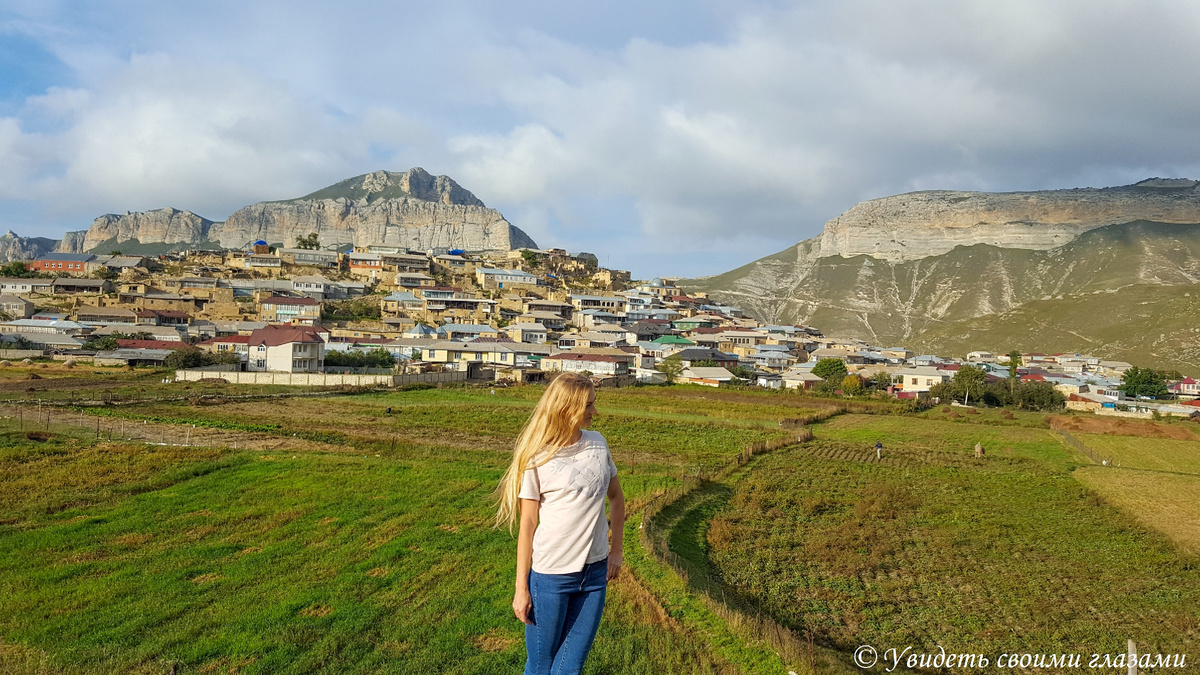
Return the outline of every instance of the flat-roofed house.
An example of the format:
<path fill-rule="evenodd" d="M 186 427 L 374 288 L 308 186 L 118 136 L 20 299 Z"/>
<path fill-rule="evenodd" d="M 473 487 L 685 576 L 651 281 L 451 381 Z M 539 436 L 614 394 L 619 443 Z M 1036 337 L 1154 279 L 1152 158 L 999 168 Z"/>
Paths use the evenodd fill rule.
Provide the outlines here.
<path fill-rule="evenodd" d="M 56 278 L 53 283 L 52 290 L 53 294 L 103 294 L 111 292 L 113 288 L 111 282 L 103 279 L 66 278 Z"/>
<path fill-rule="evenodd" d="M 285 263 L 295 265 L 328 268 L 335 268 L 339 266 L 340 253 L 333 251 L 287 248 L 280 248 L 275 250 L 275 255 Z"/>
<path fill-rule="evenodd" d="M 31 317 L 36 312 L 34 303 L 25 298 L 16 295 L 8 294 L 0 295 L 0 310 L 9 317 L 15 319 L 23 319 Z"/>
<path fill-rule="evenodd" d="M 612 355 L 571 352 L 561 352 L 546 357 L 541 360 L 541 369 L 551 371 L 574 372 L 578 373 L 585 372 L 595 375 L 623 375 L 629 372 L 629 360 Z"/>
<path fill-rule="evenodd" d="M 312 324 L 320 319 L 321 306 L 319 302 L 309 297 L 270 296 L 260 303 L 260 318 L 264 321 L 282 323 L 299 323 Z"/>
<path fill-rule="evenodd" d="M 57 275 L 85 276 L 91 273 L 96 256 L 91 254 L 83 253 L 49 253 L 26 264 L 28 269 L 39 272 L 51 273 Z"/>

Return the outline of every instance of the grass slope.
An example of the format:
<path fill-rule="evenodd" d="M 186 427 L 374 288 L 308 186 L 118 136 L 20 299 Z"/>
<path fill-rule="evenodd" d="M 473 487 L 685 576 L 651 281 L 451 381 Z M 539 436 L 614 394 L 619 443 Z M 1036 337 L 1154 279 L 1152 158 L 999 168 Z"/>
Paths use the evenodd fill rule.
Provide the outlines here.
<path fill-rule="evenodd" d="M 147 436 L 181 443 L 185 430 L 242 434 L 240 448 L 255 443 L 255 449 L 158 447 L 126 442 L 96 442 L 90 432 L 94 417 L 75 423 L 77 413 L 62 413 L 32 441 L 13 415 L 0 422 L 0 618 L 0 672 L 28 669 L 67 673 L 236 671 L 249 673 L 512 672 L 523 662 L 522 630 L 510 613 L 514 543 L 507 533 L 491 529 L 491 491 L 503 470 L 512 441 L 541 391 L 533 387 L 509 390 L 431 390 L 330 398 L 195 405 L 188 402 L 132 404 L 112 410 L 127 422 L 146 420 Z M 724 464 L 750 442 L 778 437 L 778 420 L 803 410 L 800 397 L 680 388 L 649 394 L 645 390 L 601 391 L 596 428 L 612 443 L 630 504 L 636 504 L 704 464 Z M 730 673 L 729 657 L 745 663 L 770 662 L 769 655 L 733 643 L 714 647 L 714 636 L 729 635 L 711 615 L 703 632 L 692 627 L 697 610 L 678 617 L 665 614 L 643 585 L 630 579 L 614 585 L 588 673 Z M 672 583 L 637 551 L 630 536 L 630 566 L 662 590 Z"/>

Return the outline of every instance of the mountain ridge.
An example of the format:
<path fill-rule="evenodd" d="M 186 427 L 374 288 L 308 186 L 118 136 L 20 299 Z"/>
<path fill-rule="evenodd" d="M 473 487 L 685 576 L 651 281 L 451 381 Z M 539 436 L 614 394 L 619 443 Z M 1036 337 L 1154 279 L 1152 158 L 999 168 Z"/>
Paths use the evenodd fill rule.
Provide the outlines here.
<path fill-rule="evenodd" d="M 535 241 L 448 176 L 434 176 L 418 166 L 404 172 L 376 171 L 349 178 L 298 198 L 254 203 L 237 210 L 224 221 L 213 221 L 190 211 L 168 207 L 148 211 L 101 215 L 86 231 L 67 232 L 62 240 L 47 240 L 57 252 L 80 253 L 136 241 L 140 247 L 161 244 L 173 249 L 191 244 L 237 248 L 259 240 L 289 244 L 299 235 L 316 231 L 322 246 L 384 244 L 417 249 L 508 250 L 521 247 L 537 248 Z M 45 248 L 16 243 L 8 247 L 14 254 L 6 259 L 31 259 L 50 251 Z M 0 257 L 4 256 L 4 243 L 0 240 Z"/>

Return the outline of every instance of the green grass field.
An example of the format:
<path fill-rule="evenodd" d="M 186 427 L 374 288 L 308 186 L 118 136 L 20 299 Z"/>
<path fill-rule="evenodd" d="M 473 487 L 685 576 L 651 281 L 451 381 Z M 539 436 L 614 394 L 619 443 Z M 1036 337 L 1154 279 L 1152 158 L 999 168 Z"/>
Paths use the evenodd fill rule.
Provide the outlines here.
<path fill-rule="evenodd" d="M 506 464 L 512 441 L 541 393 L 541 388 L 457 388 L 285 398 L 236 399 L 237 388 L 159 384 L 136 370 L 125 383 L 129 404 L 99 407 L 0 406 L 0 631 L 0 673 L 415 673 L 515 673 L 523 662 L 522 630 L 510 612 L 515 543 L 506 531 L 492 530 L 490 494 Z M 724 581 L 730 597 L 816 638 L 826 673 L 847 672 L 837 659 L 861 642 L 929 644 L 993 650 L 1011 646 L 1108 650 L 1128 637 L 1162 650 L 1194 647 L 1200 624 L 1197 560 L 1185 540 L 1158 534 L 1197 508 L 1190 484 L 1156 481 L 1149 470 L 1097 473 L 1050 431 L 1043 415 L 931 410 L 913 416 L 880 401 L 814 425 L 816 440 L 763 455 L 680 507 L 665 536 L 675 551 Z M 626 532 L 627 574 L 614 586 L 587 673 L 808 673 L 695 597 L 694 588 L 640 547 L 638 508 L 687 477 L 727 466 L 748 445 L 792 437 L 778 423 L 827 411 L 839 402 L 795 394 L 690 387 L 599 390 L 594 428 L 610 440 L 632 513 Z M 60 368 L 28 381 L 29 370 L 0 370 L 0 381 L 54 383 L 63 403 L 92 397 L 70 393 L 78 371 Z M 1127 447 L 1178 465 L 1174 444 Z M 981 462 L 971 454 L 977 440 L 989 451 Z M 884 461 L 873 461 L 875 440 L 884 442 Z M 10 387 L 13 397 L 42 397 Z"/>
<path fill-rule="evenodd" d="M 224 434 L 225 448 L 189 448 L 94 440 L 93 415 L 56 411 L 50 427 L 26 418 L 24 432 L 13 417 L 0 421 L 0 594 L 0 672 L 166 672 L 173 664 L 183 672 L 422 672 L 485 673 L 517 671 L 524 658 L 521 626 L 510 614 L 515 543 L 505 531 L 492 530 L 490 494 L 505 467 L 509 447 L 540 391 L 529 388 L 509 390 L 449 389 L 203 405 L 175 402 L 104 408 L 106 430 L 122 422 L 151 438 L 179 442 L 192 424 Z M 631 505 L 704 466 L 725 463 L 750 443 L 781 436 L 769 397 L 755 397 L 728 420 L 715 416 L 715 405 L 683 389 L 654 396 L 654 410 L 641 390 L 602 391 L 596 425 L 612 444 Z M 715 624 L 700 632 L 664 610 L 642 583 L 629 578 L 614 586 L 588 673 L 727 672 L 777 672 L 783 665 L 762 648 L 714 645 L 708 636 L 722 633 Z M 228 448 L 228 439 L 241 435 L 241 450 Z M 668 589 L 670 582 L 649 577 L 646 583 Z M 796 414 L 797 406 L 783 406 L 779 416 Z M 728 399 L 720 404 L 736 413 L 739 404 Z"/>

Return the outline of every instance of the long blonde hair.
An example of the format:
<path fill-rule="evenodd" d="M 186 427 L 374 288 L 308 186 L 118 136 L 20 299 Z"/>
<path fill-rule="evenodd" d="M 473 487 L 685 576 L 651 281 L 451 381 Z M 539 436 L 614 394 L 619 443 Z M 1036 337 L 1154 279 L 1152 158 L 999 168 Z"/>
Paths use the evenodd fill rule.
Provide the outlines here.
<path fill-rule="evenodd" d="M 561 448 L 570 444 L 575 431 L 585 415 L 589 397 L 595 391 L 589 378 L 573 373 L 563 373 L 553 380 L 537 403 L 532 415 L 521 431 L 515 446 L 512 460 L 496 492 L 498 509 L 495 524 L 496 528 L 507 525 L 510 532 L 519 518 L 519 494 L 525 470 L 544 464 Z M 539 456 L 544 449 L 550 451 Z"/>

